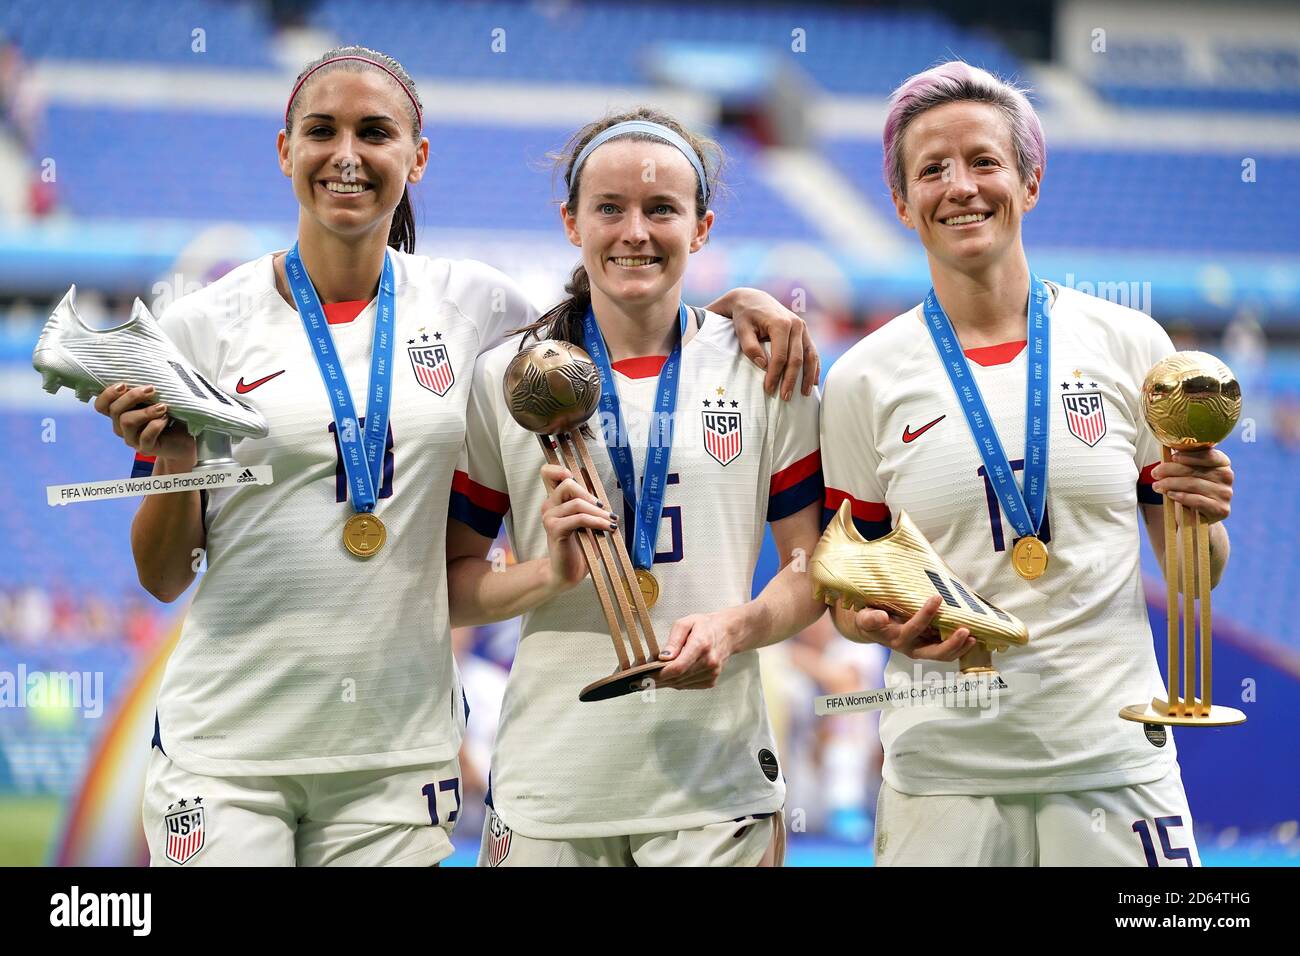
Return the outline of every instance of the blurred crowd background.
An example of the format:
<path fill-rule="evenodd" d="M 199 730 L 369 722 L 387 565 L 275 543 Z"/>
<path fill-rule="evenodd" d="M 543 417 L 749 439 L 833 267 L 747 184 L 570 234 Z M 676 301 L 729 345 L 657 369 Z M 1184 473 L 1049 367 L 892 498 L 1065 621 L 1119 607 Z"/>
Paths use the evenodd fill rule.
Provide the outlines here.
<path fill-rule="evenodd" d="M 0 545 L 0 864 L 139 862 L 144 852 L 137 811 L 159 670 L 186 608 L 157 604 L 136 583 L 127 534 L 136 499 L 47 507 L 45 485 L 128 475 L 132 456 L 103 421 L 69 395 L 45 396 L 29 359 L 42 321 L 74 281 L 83 317 L 103 327 L 125 320 L 137 295 L 155 312 L 237 264 L 293 242 L 297 204 L 274 159 L 275 138 L 295 73 L 329 46 L 356 41 L 396 56 L 415 77 L 425 106 L 430 172 L 413 193 L 422 254 L 483 259 L 515 277 L 542 308 L 553 304 L 576 257 L 559 230 L 556 187 L 545 156 L 591 118 L 635 103 L 655 103 L 716 137 L 729 157 L 713 238 L 688 271 L 688 300 L 702 303 L 735 284 L 765 288 L 809 319 L 827 367 L 850 343 L 921 299 L 929 284 L 921 246 L 896 221 L 881 175 L 880 133 L 888 92 L 911 73 L 956 56 L 1032 87 L 1049 142 L 1042 200 L 1024 225 L 1030 260 L 1042 276 L 1151 313 L 1182 346 L 1216 352 L 1238 373 L 1246 399 L 1241 427 L 1225 444 L 1238 475 L 1231 567 L 1215 594 L 1216 699 L 1242 698 L 1250 721 L 1240 729 L 1178 733 L 1183 771 L 1206 863 L 1293 863 L 1300 859 L 1300 778 L 1291 744 L 1300 697 L 1300 480 L 1300 13 L 1289 3 L 1120 2 L 868 3 L 418 2 L 414 0 L 10 0 L 0 11 L 0 441 L 5 449 Z M 814 717 L 814 696 L 880 686 L 881 653 L 840 640 L 825 621 L 792 641 L 763 651 L 764 680 L 790 789 L 791 863 L 867 864 L 881 755 L 873 716 Z M 455 634 L 474 716 L 463 756 L 467 794 L 455 862 L 473 861 L 495 717 L 515 643 L 512 624 Z M 32 673 L 79 676 L 80 702 L 14 691 Z M 1151 554 L 1145 556 L 1153 626 L 1163 634 L 1163 596 Z M 757 591 L 776 567 L 769 543 L 754 583 Z"/>

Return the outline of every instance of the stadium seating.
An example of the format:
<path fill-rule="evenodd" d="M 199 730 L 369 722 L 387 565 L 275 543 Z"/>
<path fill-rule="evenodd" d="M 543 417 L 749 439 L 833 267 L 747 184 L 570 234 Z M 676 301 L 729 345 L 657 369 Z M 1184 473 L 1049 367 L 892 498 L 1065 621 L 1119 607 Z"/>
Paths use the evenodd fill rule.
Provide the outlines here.
<path fill-rule="evenodd" d="M 679 3 L 614 3 L 488 5 L 469 2 L 445 2 L 434 8 L 417 0 L 387 0 L 385 16 L 376 16 L 376 5 L 368 0 L 324 0 L 314 15 L 314 23 L 394 54 L 413 72 L 475 80 L 592 83 L 617 86 L 644 83 L 640 54 L 647 43 L 681 41 L 756 45 L 788 55 L 824 88 L 837 93 L 888 94 L 900 77 L 932 65 L 938 52 L 958 55 L 1004 73 L 1018 73 L 1020 64 L 996 42 L 960 30 L 934 14 L 872 10 L 841 10 L 811 6 L 779 12 L 758 6 L 740 10 Z M 567 42 L 556 45 L 552 32 L 561 23 Z M 797 39 L 804 41 L 804 53 L 791 52 Z"/>
<path fill-rule="evenodd" d="M 1274 211 L 1300 206 L 1300 155 L 1257 155 L 1254 182 L 1243 182 L 1240 155 L 1051 148 L 1042 202 L 1025 222 L 1026 240 L 1033 247 L 1285 254 L 1300 248 L 1300 223 Z M 59 178 L 64 204 L 73 214 L 88 217 L 207 219 L 223 217 L 255 221 L 293 221 L 297 205 L 274 161 L 273 142 L 280 121 L 273 115 L 56 107 L 50 110 L 47 147 L 60 158 Z M 552 178 L 545 154 L 561 146 L 572 131 L 566 128 L 431 124 L 431 168 L 416 194 L 420 220 L 451 228 L 549 231 L 555 229 Z M 728 154 L 730 195 L 720 206 L 719 237 L 816 238 L 815 227 L 766 186 L 756 174 L 757 149 L 738 136 L 721 137 Z M 880 175 L 880 145 L 872 140 L 832 140 L 823 146 L 826 154 L 888 221 L 895 216 Z M 195 188 L 196 170 L 203 175 L 203 188 Z"/>
<path fill-rule="evenodd" d="M 488 4 L 462 1 L 433 4 L 411 0 L 324 0 L 311 15 L 311 22 L 344 38 L 393 54 L 414 74 L 473 80 L 631 85 L 645 82 L 640 56 L 647 42 L 689 41 L 757 45 L 787 54 L 825 88 L 840 93 L 884 94 L 903 76 L 932 64 L 938 50 L 1014 75 L 1020 64 L 995 41 L 960 30 L 935 14 L 809 7 L 791 11 L 725 9 L 679 3 Z M 193 0 L 160 5 L 143 0 L 118 0 L 112 4 L 79 3 L 70 17 L 68 3 L 12 0 L 0 14 L 0 29 L 17 38 L 29 57 L 146 62 L 153 64 L 271 68 L 271 28 L 252 5 Z M 205 51 L 192 50 L 192 31 L 203 28 Z M 552 38 L 556 24 L 562 24 L 568 42 L 557 45 Z M 804 52 L 791 52 L 797 41 Z"/>
<path fill-rule="evenodd" d="M 1271 642 L 1300 652 L 1300 636 L 1294 624 L 1300 617 L 1300 590 L 1295 587 L 1297 570 L 1300 566 L 1300 540 L 1293 529 L 1300 528 L 1300 498 L 1295 495 L 1296 475 L 1300 473 L 1300 447 L 1283 445 L 1271 436 L 1262 436 L 1260 441 L 1242 442 L 1239 431 L 1221 446 L 1232 460 L 1235 477 L 1231 516 L 1228 526 L 1233 544 L 1230 561 L 1219 586 L 1213 591 L 1214 620 L 1227 620 Z M 1152 554 L 1144 552 L 1144 572 L 1156 578 L 1161 574 Z"/>
<path fill-rule="evenodd" d="M 93 109 L 57 107 L 50 110 L 47 149 L 59 159 L 59 182 L 65 207 L 74 215 L 88 217 L 216 219 L 290 223 L 296 220 L 297 202 L 276 163 L 273 144 L 282 120 L 271 114 L 200 114 L 188 111 Z M 560 148 L 573 132 L 571 128 L 457 125 L 429 124 L 431 152 L 428 174 L 414 191 L 418 221 L 449 228 L 558 231 L 547 152 Z M 721 138 L 728 155 L 728 194 L 719 207 L 718 235 L 775 238 L 814 238 L 812 225 L 762 183 L 755 171 L 755 148 L 736 137 Z"/>
<path fill-rule="evenodd" d="M 793 12 L 753 11 L 742 18 L 719 8 L 654 4 L 515 5 L 454 2 L 433 7 L 413 0 L 382 0 L 383 16 L 369 0 L 323 0 L 311 15 L 317 25 L 396 54 L 416 74 L 486 81 L 625 84 L 643 83 L 638 56 L 646 38 L 744 43 L 786 52 L 830 92 L 885 95 L 901 77 L 932 63 L 937 49 L 1015 76 L 1021 65 L 997 45 L 929 13 L 803 9 Z M 1272 213 L 1300 200 L 1300 156 L 1256 155 L 1255 182 L 1242 182 L 1241 155 L 1051 148 L 1044 200 L 1025 225 L 1031 247 L 1162 250 L 1193 253 L 1287 253 L 1300 246 L 1300 223 Z M 73 107 L 54 103 L 49 112 L 43 153 L 58 157 L 60 202 L 75 216 L 186 219 L 227 218 L 271 222 L 292 221 L 295 202 L 270 157 L 279 118 L 271 114 Z M 554 229 L 551 181 L 543 157 L 567 138 L 568 129 L 442 123 L 431 127 L 431 172 L 416 193 L 417 215 L 425 222 L 451 228 L 517 230 Z M 193 23 L 208 29 L 208 65 L 269 67 L 270 26 L 243 6 L 192 0 L 170 7 L 140 39 L 142 0 L 88 6 L 76 29 L 54 29 L 68 19 L 45 5 L 20 0 L 0 16 L 33 56 L 139 59 L 178 65 L 197 59 L 186 43 L 162 42 L 154 36 L 187 38 Z M 732 201 L 723 206 L 718 237 L 817 238 L 815 227 L 764 186 L 754 170 L 755 149 L 738 137 L 730 137 Z M 888 220 L 894 213 L 879 178 L 879 146 L 875 141 L 833 140 L 824 151 Z M 1115 79 L 1137 90 L 1157 63 L 1179 76 L 1182 48 L 1126 50 L 1112 49 Z M 789 53 L 791 30 L 804 29 L 808 53 Z M 493 52 L 494 30 L 504 30 L 505 52 Z M 554 44 L 555 24 L 562 24 L 569 43 Z M 194 170 L 208 175 L 203 188 L 195 188 Z"/>
<path fill-rule="evenodd" d="M 1050 142 L 1042 198 L 1023 226 L 1028 248 L 1140 249 L 1195 253 L 1252 253 L 1293 254 L 1300 245 L 1300 224 L 1293 217 L 1277 215 L 1277 210 L 1300 207 L 1300 155 L 1255 155 L 1254 182 L 1243 181 L 1242 154 L 1053 148 Z M 823 152 L 900 231 L 881 172 L 881 146 L 878 140 L 838 140 L 826 142 Z"/>
<path fill-rule="evenodd" d="M 0 32 L 17 41 L 28 59 L 44 58 L 136 62 L 167 66 L 273 68 L 270 56 L 271 29 L 252 4 L 220 3 L 215 0 L 175 0 L 164 4 L 143 0 L 114 0 L 110 2 L 51 3 L 44 0 L 9 0 L 0 7 Z"/>
<path fill-rule="evenodd" d="M 11 411 L 0 412 L 0 437 L 24 470 L 14 507 L 3 509 L 0 530 L 7 547 L 0 548 L 0 579 L 8 588 L 37 584 L 50 590 L 67 589 L 91 592 L 115 604 L 129 594 L 142 594 L 126 548 L 130 524 L 139 500 L 119 499 L 54 508 L 46 505 L 45 486 L 129 476 L 133 455 L 100 416 L 79 411 L 56 415 Z M 53 422 L 55 442 L 42 441 L 47 416 Z M 33 371 L 33 388 L 39 388 L 39 380 Z M 31 560 L 32 555 L 42 555 L 40 562 Z"/>
<path fill-rule="evenodd" d="M 1252 111 L 1295 114 L 1300 108 L 1300 56 L 1294 43 L 1271 49 L 1255 42 L 1241 43 L 1228 38 L 1213 44 L 1207 52 L 1216 81 L 1213 85 L 1198 77 L 1199 71 L 1192 67 L 1193 55 L 1176 36 L 1171 36 L 1160 42 L 1112 42 L 1107 49 L 1106 70 L 1095 77 L 1093 86 L 1106 100 L 1127 107 L 1227 111 Z"/>

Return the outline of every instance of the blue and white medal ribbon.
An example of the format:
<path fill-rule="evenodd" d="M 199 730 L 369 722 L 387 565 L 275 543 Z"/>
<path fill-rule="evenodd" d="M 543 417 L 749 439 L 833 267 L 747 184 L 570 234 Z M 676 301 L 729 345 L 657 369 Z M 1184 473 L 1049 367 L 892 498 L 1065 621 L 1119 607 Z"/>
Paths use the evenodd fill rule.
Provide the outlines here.
<path fill-rule="evenodd" d="M 392 386 L 391 380 L 394 348 L 395 298 L 392 262 L 386 249 L 380 280 L 369 377 L 367 414 L 363 436 L 349 387 L 320 300 L 303 266 L 295 244 L 284 260 L 288 281 L 329 398 L 349 492 L 355 513 L 345 525 L 343 539 L 348 550 L 359 557 L 369 557 L 379 550 L 386 539 L 386 529 L 374 513 L 387 437 Z"/>
<path fill-rule="evenodd" d="M 1047 286 L 1031 272 L 1028 306 L 1026 422 L 1023 492 L 1016 482 L 1014 473 L 953 327 L 940 305 L 933 287 L 925 299 L 924 310 L 926 325 L 957 396 L 995 494 L 1018 536 L 1012 551 L 1012 567 L 1025 579 L 1033 580 L 1046 571 L 1048 552 L 1037 534 L 1042 525 L 1046 501 L 1050 416 L 1048 375 L 1050 371 L 1050 313 Z"/>
<path fill-rule="evenodd" d="M 637 487 L 634 466 L 608 352 L 591 308 L 587 310 L 584 320 L 584 347 L 592 357 L 600 377 L 601 387 L 600 405 L 603 420 L 614 424 L 616 431 L 612 442 L 606 433 L 606 446 L 633 521 L 628 537 L 631 543 L 631 559 L 640 579 L 648 575 L 653 562 L 658 529 L 663 509 L 672 443 L 682 343 L 687 327 L 688 308 L 683 303 L 679 307 L 679 339 L 660 370 L 651 422 L 651 431 L 641 485 Z"/>

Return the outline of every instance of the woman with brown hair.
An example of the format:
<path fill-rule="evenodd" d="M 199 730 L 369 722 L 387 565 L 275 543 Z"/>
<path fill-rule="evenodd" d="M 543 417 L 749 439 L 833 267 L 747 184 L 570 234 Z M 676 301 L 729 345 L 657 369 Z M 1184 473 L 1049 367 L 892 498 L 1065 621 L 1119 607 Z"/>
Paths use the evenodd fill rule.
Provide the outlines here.
<path fill-rule="evenodd" d="M 160 319 L 171 341 L 204 377 L 257 410 L 269 423 L 269 436 L 236 442 L 233 455 L 241 464 L 274 466 L 274 484 L 146 497 L 133 524 L 132 545 L 142 584 L 160 600 L 173 601 L 188 588 L 205 552 L 208 564 L 163 680 L 144 806 L 145 827 L 155 865 L 435 864 L 452 852 L 449 836 L 460 805 L 458 753 L 467 710 L 451 654 L 444 565 L 446 514 L 475 359 L 511 329 L 535 320 L 535 311 L 508 277 L 479 262 L 417 256 L 409 187 L 422 179 L 429 156 L 421 103 L 410 76 L 394 59 L 364 47 L 328 51 L 298 75 L 277 141 L 279 164 L 300 204 L 294 248 L 247 262 L 205 289 L 177 300 Z M 148 383 L 107 389 L 95 404 L 155 475 L 187 472 L 195 464 L 195 442 L 152 396 Z M 795 324 L 750 292 L 731 301 L 742 315 L 765 303 L 776 336 Z"/>
<path fill-rule="evenodd" d="M 567 238 L 583 253 L 564 300 L 523 335 L 486 354 L 477 369 L 468 414 L 468 469 L 456 486 L 448 542 L 453 624 L 475 624 L 525 615 L 495 744 L 481 864 L 514 866 L 780 865 L 785 789 L 761 689 L 757 648 L 788 637 L 822 615 L 800 560 L 817 542 L 821 484 L 816 393 L 786 402 L 764 392 L 762 371 L 745 359 L 733 325 L 710 311 L 686 307 L 681 298 L 688 258 L 705 244 L 715 217 L 709 203 L 716 189 L 717 149 L 661 112 L 642 109 L 587 125 L 573 138 L 562 159 L 568 190 L 561 214 Z M 602 380 L 594 466 L 611 500 L 598 502 L 564 467 L 546 464 L 535 435 L 513 421 L 502 390 L 507 365 L 531 339 L 577 343 L 590 352 Z M 663 668 L 640 693 L 583 704 L 577 698 L 583 685 L 609 671 L 613 662 L 607 625 L 576 537 L 580 528 L 606 533 L 622 525 L 655 632 L 666 640 Z M 751 602 L 753 570 L 769 522 L 785 569 Z M 484 558 L 504 518 L 518 564 L 497 570 Z"/>

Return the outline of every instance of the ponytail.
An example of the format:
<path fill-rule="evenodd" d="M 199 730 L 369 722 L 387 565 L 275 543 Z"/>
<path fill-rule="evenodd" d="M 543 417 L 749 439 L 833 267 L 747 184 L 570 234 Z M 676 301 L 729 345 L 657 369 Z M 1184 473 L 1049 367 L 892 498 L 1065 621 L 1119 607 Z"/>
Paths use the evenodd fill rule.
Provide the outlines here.
<path fill-rule="evenodd" d="M 416 240 L 414 215 L 408 186 L 404 191 L 403 195 L 394 213 L 387 242 L 388 246 L 407 253 L 414 253 Z"/>
<path fill-rule="evenodd" d="M 582 346 L 584 340 L 583 327 L 586 314 L 591 304 L 591 288 L 590 279 L 584 265 L 579 263 L 574 269 L 565 285 L 564 290 L 568 297 L 546 313 L 536 323 L 509 331 L 507 335 L 523 334 L 518 347 L 521 351 L 530 337 L 540 341 L 543 337 Z"/>

